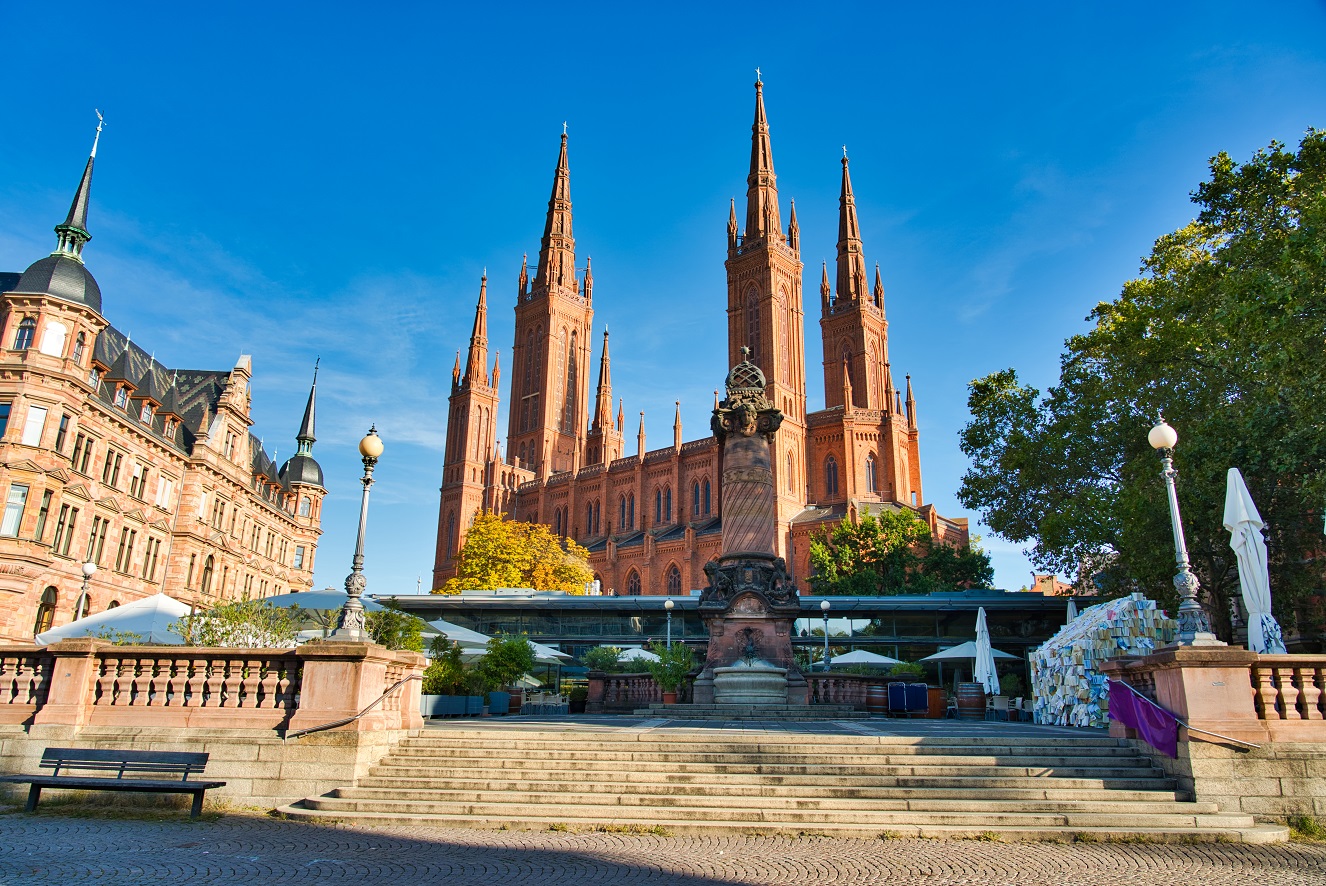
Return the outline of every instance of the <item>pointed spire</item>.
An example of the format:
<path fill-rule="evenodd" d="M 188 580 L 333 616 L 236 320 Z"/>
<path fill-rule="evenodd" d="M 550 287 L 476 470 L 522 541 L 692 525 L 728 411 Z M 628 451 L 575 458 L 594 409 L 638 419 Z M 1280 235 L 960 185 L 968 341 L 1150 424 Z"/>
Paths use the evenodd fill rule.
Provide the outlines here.
<path fill-rule="evenodd" d="M 787 243 L 789 248 L 795 253 L 799 253 L 799 223 L 798 223 L 794 199 L 790 203 L 790 218 L 788 228 Z"/>
<path fill-rule="evenodd" d="M 883 406 L 886 413 L 892 411 L 895 398 L 895 388 L 892 376 L 890 363 L 886 361 L 884 371 L 885 388 L 883 398 Z"/>
<path fill-rule="evenodd" d="M 822 262 L 822 269 L 821 295 L 822 309 L 822 316 L 828 316 L 832 310 L 832 298 L 829 278 L 827 272 L 827 262 Z"/>
<path fill-rule="evenodd" d="M 97 110 L 98 122 L 93 145 L 82 176 L 65 221 L 54 229 L 57 234 L 57 248 L 54 254 L 61 254 L 80 261 L 82 248 L 92 238 L 87 228 L 87 217 L 90 200 L 90 189 L 99 137 L 104 125 L 104 118 Z"/>
<path fill-rule="evenodd" d="M 317 377 L 320 361 L 320 357 L 315 360 L 315 369 L 308 399 L 299 431 L 296 438 L 298 444 L 296 455 L 310 455 L 312 447 L 315 441 L 316 409 L 316 389 Z"/>
<path fill-rule="evenodd" d="M 754 122 L 752 128 L 752 148 L 750 170 L 748 177 L 747 214 L 744 236 L 747 243 L 758 239 L 778 237 L 781 232 L 781 225 L 768 124 L 766 117 L 762 92 L 762 82 L 757 78 L 756 85 L 756 105 Z"/>
<path fill-rule="evenodd" d="M 571 203 L 569 192 L 569 169 L 567 149 L 567 135 L 563 133 L 539 254 L 534 287 L 550 287 L 556 285 L 571 289 L 576 289 Z"/>
<path fill-rule="evenodd" d="M 850 362 L 845 358 L 842 362 L 843 394 L 843 399 L 845 410 L 850 410 L 854 407 L 853 394 L 853 388 L 851 378 Z"/>
<path fill-rule="evenodd" d="M 624 434 L 624 407 L 622 399 L 619 397 L 619 407 L 616 419 L 616 424 L 618 432 Z"/>
<path fill-rule="evenodd" d="M 910 374 L 906 374 L 906 411 L 909 427 L 916 428 L 916 402 L 913 393 Z"/>
<path fill-rule="evenodd" d="M 518 302 L 523 301 L 528 291 L 529 285 L 528 262 L 528 256 L 527 253 L 522 256 L 522 265 L 519 277 L 519 283 Z"/>
<path fill-rule="evenodd" d="M 486 291 L 487 277 L 485 272 L 481 277 L 481 284 L 463 380 L 465 386 L 479 385 L 488 386 L 487 359 L 487 314 Z"/>
<path fill-rule="evenodd" d="M 598 383 L 595 401 L 595 411 L 592 425 L 595 430 L 607 429 L 612 424 L 611 401 L 611 388 L 609 342 L 609 333 L 606 327 L 604 331 Z"/>
<path fill-rule="evenodd" d="M 459 350 L 457 350 L 452 376 L 453 384 L 453 389 L 457 389 L 459 387 L 461 379 L 460 354 Z"/>
<path fill-rule="evenodd" d="M 491 387 L 495 389 L 499 388 L 501 375 L 500 366 L 500 349 L 495 355 L 491 377 Z"/>
<path fill-rule="evenodd" d="M 582 291 L 587 302 L 592 302 L 592 297 L 593 278 L 592 275 L 592 257 L 587 257 L 584 278 L 583 289 Z"/>
<path fill-rule="evenodd" d="M 884 289 L 878 263 L 875 264 L 875 278 L 873 290 L 873 302 L 876 307 L 883 310 L 884 306 Z"/>
<path fill-rule="evenodd" d="M 735 207 L 735 199 L 731 197 L 730 204 L 730 213 L 728 225 L 728 248 L 730 253 L 737 249 L 739 231 Z"/>
<path fill-rule="evenodd" d="M 840 194 L 840 204 L 836 299 L 844 299 L 853 304 L 859 303 L 866 291 L 866 275 L 859 226 L 849 172 L 849 162 L 844 145 L 844 155 L 842 159 L 842 182 Z"/>
<path fill-rule="evenodd" d="M 680 412 L 680 406 L 679 401 L 675 401 L 674 434 L 674 450 L 680 450 L 682 445 L 682 426 Z"/>
<path fill-rule="evenodd" d="M 638 441 L 638 455 L 643 460 L 646 450 L 645 443 L 646 439 L 644 418 L 645 413 L 641 410 L 639 428 L 637 437 Z"/>

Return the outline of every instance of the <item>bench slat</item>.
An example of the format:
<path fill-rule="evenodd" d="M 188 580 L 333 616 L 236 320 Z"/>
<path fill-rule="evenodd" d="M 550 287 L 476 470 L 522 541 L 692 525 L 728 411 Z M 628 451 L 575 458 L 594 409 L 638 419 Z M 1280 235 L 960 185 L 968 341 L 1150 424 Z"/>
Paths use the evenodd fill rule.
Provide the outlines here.
<path fill-rule="evenodd" d="M 225 787 L 226 781 L 189 781 L 189 774 L 202 774 L 209 756 L 207 752 L 188 752 L 63 748 L 46 748 L 39 766 L 44 769 L 52 770 L 51 774 L 12 776 L 0 776 L 0 782 L 31 784 L 26 811 L 34 812 L 43 788 L 51 788 L 193 794 L 193 802 L 190 817 L 196 819 L 200 816 L 204 793 L 207 789 Z M 60 774 L 61 769 L 89 772 L 115 772 L 114 777 Z M 172 778 L 125 778 L 125 773 L 172 776 Z"/>

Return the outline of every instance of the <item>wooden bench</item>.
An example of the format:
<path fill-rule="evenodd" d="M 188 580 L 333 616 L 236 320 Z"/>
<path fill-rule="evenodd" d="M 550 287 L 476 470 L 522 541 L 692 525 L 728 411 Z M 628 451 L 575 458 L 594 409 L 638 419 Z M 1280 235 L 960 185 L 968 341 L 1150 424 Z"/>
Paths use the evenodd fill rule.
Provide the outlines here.
<path fill-rule="evenodd" d="M 193 796 L 190 818 L 200 817 L 205 790 L 225 786 L 224 781 L 189 781 L 190 775 L 202 775 L 208 759 L 208 753 L 64 748 L 46 748 L 40 764 L 40 768 L 51 770 L 50 774 L 0 776 L 0 782 L 31 784 L 25 811 L 34 812 L 43 788 L 189 794 Z M 61 774 L 62 770 L 115 773 L 114 777 Z"/>

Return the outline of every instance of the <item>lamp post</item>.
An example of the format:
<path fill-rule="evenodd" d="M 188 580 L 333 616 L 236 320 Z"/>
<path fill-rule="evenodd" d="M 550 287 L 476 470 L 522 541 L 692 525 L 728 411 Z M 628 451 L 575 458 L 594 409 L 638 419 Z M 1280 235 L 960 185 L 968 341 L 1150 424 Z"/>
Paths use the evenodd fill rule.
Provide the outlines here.
<path fill-rule="evenodd" d="M 88 595 L 90 579 L 98 570 L 97 564 L 90 560 L 82 564 L 80 568 L 83 576 L 81 591 L 81 595 L 75 607 L 79 610 L 75 614 L 75 620 L 85 617 L 90 606 Z"/>
<path fill-rule="evenodd" d="M 667 620 L 667 637 L 666 644 L 669 649 L 671 645 L 671 630 L 672 612 L 675 605 L 673 600 L 667 599 L 664 604 Z"/>
<path fill-rule="evenodd" d="M 1172 455 L 1178 439 L 1177 432 L 1157 413 L 1157 423 L 1148 433 L 1148 443 L 1159 452 L 1163 466 L 1162 475 L 1166 483 L 1175 549 L 1176 573 L 1173 581 L 1180 598 L 1177 614 L 1178 634 L 1176 638 L 1176 645 L 1224 645 L 1214 635 L 1209 617 L 1197 599 L 1199 581 L 1191 571 L 1181 520 L 1176 488 L 1177 471 L 1174 467 Z"/>
<path fill-rule="evenodd" d="M 829 646 L 829 612 L 831 605 L 828 600 L 822 600 L 820 606 L 824 624 L 824 668 L 827 673 L 831 663 L 831 656 Z"/>
<path fill-rule="evenodd" d="M 347 599 L 340 612 L 336 630 L 331 634 L 332 639 L 363 642 L 370 638 L 365 628 L 365 616 L 361 598 L 367 583 L 363 573 L 364 550 L 369 494 L 373 481 L 373 470 L 384 448 L 374 426 L 360 442 L 359 449 L 366 474 L 361 478 L 363 489 L 356 547 L 352 563 L 352 571 L 345 581 Z"/>

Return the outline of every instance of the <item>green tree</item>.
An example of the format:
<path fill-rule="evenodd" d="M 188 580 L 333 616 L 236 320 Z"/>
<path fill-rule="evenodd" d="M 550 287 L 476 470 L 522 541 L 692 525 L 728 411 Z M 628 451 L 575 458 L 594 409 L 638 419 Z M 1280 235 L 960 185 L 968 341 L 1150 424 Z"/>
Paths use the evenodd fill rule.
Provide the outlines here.
<path fill-rule="evenodd" d="M 695 668 L 696 662 L 694 654 L 690 647 L 681 642 L 670 645 L 656 641 L 649 644 L 649 650 L 658 656 L 658 661 L 648 661 L 645 665 L 655 681 L 663 692 L 675 692 L 685 681 L 686 676 Z"/>
<path fill-rule="evenodd" d="M 920 593 L 964 587 L 988 587 L 993 575 L 988 556 L 978 548 L 970 545 L 960 548 L 934 541 L 927 525 L 911 510 L 902 509 L 865 516 L 855 523 L 846 518 L 812 537 L 809 556 L 812 569 L 810 583 L 815 594 L 858 595 Z"/>
<path fill-rule="evenodd" d="M 619 647 L 612 646 L 597 646 L 587 651 L 582 657 L 582 663 L 591 670 L 599 670 L 610 673 L 620 671 L 622 666 L 620 661 L 623 650 Z"/>
<path fill-rule="evenodd" d="M 415 616 L 402 612 L 392 600 L 382 602 L 385 608 L 380 611 L 366 612 L 365 617 L 365 627 L 373 642 L 394 650 L 405 650 L 423 653 L 424 647 L 422 632 L 427 624 Z"/>
<path fill-rule="evenodd" d="M 422 693 L 433 695 L 454 695 L 461 694 L 469 682 L 469 675 L 462 659 L 462 651 L 459 643 L 448 640 L 442 636 L 434 637 L 430 646 L 429 655 L 431 659 L 423 674 Z"/>
<path fill-rule="evenodd" d="M 583 595 L 585 586 L 594 578 L 589 566 L 587 550 L 572 540 L 559 538 L 546 525 L 509 520 L 500 515 L 484 513 L 476 516 L 458 556 L 458 573 L 434 593 L 455 594 L 461 591 L 502 587 L 527 587 L 536 590 L 560 590 Z"/>
<path fill-rule="evenodd" d="M 526 635 L 501 634 L 490 639 L 485 654 L 474 667 L 485 693 L 511 684 L 534 668 L 535 652 Z"/>
<path fill-rule="evenodd" d="M 300 623 L 304 616 L 303 611 L 296 607 L 283 608 L 269 605 L 260 599 L 235 601 L 200 613 L 184 616 L 171 624 L 169 629 L 182 636 L 185 645 L 207 647 L 256 648 L 290 648 L 295 646 Z"/>
<path fill-rule="evenodd" d="M 1173 554 L 1165 489 L 1157 456 L 1145 442 L 1158 409 L 1181 435 L 1174 457 L 1190 554 L 1218 634 L 1230 638 L 1229 597 L 1238 591 L 1236 564 L 1222 521 L 1227 468 L 1240 467 L 1265 521 L 1276 614 L 1287 619 L 1323 586 L 1321 519 L 1326 493 L 1326 438 L 1320 419 L 1326 412 L 1326 294 L 1326 134 L 1310 129 L 1295 152 L 1276 142 L 1239 165 L 1223 152 L 1210 161 L 1210 177 L 1192 195 L 1200 210 L 1195 221 L 1157 240 L 1137 279 L 1126 282 L 1118 299 L 1098 305 L 1089 317 L 1094 328 L 1067 341 L 1058 383 L 1044 393 L 1021 383 L 1011 368 L 971 382 L 969 404 L 972 418 L 960 437 L 971 464 L 958 498 L 1004 538 L 1025 543 L 1034 564 L 1071 575 L 1080 567 L 1109 595 L 1141 590 L 1173 606 Z"/>

